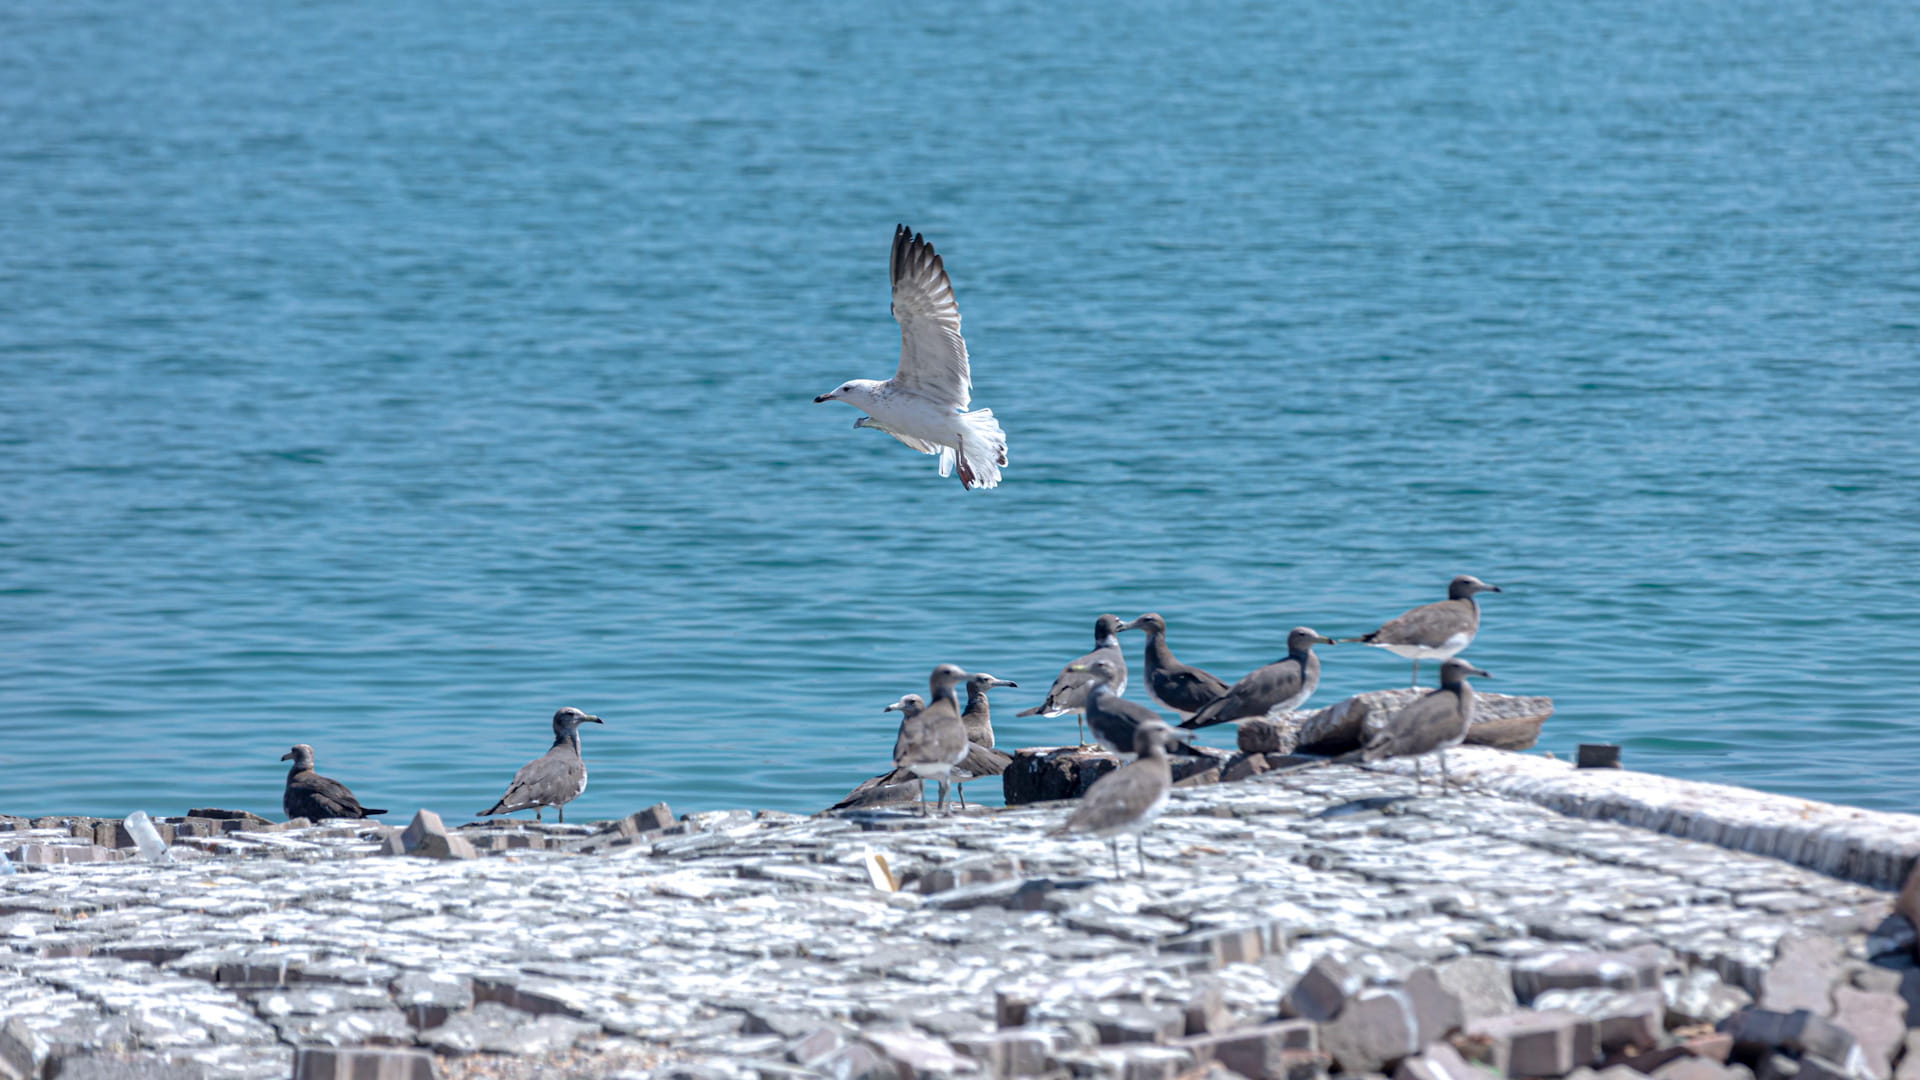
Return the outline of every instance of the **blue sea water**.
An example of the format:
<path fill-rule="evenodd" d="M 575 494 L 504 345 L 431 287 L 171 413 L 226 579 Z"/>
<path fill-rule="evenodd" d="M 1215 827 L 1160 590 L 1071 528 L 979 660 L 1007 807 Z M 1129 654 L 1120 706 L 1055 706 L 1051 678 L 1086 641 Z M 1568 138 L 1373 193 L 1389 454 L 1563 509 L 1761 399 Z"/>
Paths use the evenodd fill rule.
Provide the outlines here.
<path fill-rule="evenodd" d="M 1059 742 L 1064 722 L 1012 719 L 1088 641 L 1095 614 L 1162 611 L 1177 655 L 1231 678 L 1279 655 L 1289 626 L 1358 634 L 1472 572 L 1500 585 L 1470 655 L 1503 691 L 1554 697 L 1544 748 L 1617 740 L 1630 766 L 1875 807 L 1913 810 L 1920 578 L 1920 7 L 1856 2 L 1063 4 L 198 3 L 73 0 L 0 8 L 0 811 L 116 814 L 214 804 L 277 813 L 285 747 L 303 740 L 371 805 L 461 816 L 489 805 L 568 703 L 608 718 L 584 737 L 593 779 L 575 814 L 606 817 L 645 806 L 818 808 L 887 764 L 895 720 L 880 709 L 945 660 L 1020 681 L 996 701 L 1003 743 Z M 904 220 L 946 254 L 974 358 L 977 404 L 1002 418 L 1012 451 L 1003 488 L 965 494 L 924 459 L 812 397 L 847 378 L 890 374 L 898 339 L 887 313 L 886 245 Z M 1356 645 L 1327 651 L 1319 702 L 1406 680 L 1405 662 Z"/>

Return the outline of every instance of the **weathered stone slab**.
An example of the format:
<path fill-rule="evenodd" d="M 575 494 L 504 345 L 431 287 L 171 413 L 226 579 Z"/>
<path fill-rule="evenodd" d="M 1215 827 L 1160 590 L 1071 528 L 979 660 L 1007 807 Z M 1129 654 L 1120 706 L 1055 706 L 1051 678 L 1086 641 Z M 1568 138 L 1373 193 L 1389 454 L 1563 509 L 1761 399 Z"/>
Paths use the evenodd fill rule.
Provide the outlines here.
<path fill-rule="evenodd" d="M 1360 748 L 1371 728 L 1428 691 L 1414 687 L 1365 692 L 1309 714 L 1293 713 L 1287 717 L 1293 732 L 1294 745 L 1280 752 L 1336 755 Z M 1552 700 L 1545 697 L 1516 697 L 1483 691 L 1476 694 L 1475 710 L 1467 738 L 1468 743 L 1507 750 L 1523 750 L 1535 745 L 1542 725 L 1552 712 Z"/>

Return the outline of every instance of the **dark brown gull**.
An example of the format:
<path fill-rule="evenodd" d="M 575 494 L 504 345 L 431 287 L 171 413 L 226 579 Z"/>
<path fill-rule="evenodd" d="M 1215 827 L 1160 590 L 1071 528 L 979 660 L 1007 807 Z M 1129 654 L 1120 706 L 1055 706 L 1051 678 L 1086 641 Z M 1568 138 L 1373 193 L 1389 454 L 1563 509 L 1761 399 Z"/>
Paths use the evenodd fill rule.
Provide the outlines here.
<path fill-rule="evenodd" d="M 1140 629 L 1147 635 L 1144 653 L 1145 685 L 1149 698 L 1177 714 L 1183 721 L 1230 689 L 1225 681 L 1205 671 L 1180 662 L 1172 654 L 1166 643 L 1166 625 L 1161 615 L 1149 612 L 1120 627 L 1121 631 Z"/>
<path fill-rule="evenodd" d="M 296 744 L 280 759 L 293 761 L 287 777 L 283 797 L 283 808 L 289 819 L 304 818 L 313 821 L 328 819 L 363 819 L 387 813 L 386 809 L 363 808 L 348 788 L 337 781 L 317 774 L 314 770 L 315 753 L 309 744 Z"/>

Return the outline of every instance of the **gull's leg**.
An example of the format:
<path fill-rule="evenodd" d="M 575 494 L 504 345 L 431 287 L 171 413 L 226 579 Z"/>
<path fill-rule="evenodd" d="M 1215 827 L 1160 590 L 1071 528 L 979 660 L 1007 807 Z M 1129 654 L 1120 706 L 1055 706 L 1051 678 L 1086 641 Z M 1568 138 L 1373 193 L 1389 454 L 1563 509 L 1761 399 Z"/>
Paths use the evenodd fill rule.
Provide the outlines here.
<path fill-rule="evenodd" d="M 1140 873 L 1144 877 L 1146 874 L 1146 868 L 1144 862 L 1143 842 L 1142 833 L 1136 832 L 1136 855 L 1138 860 Z"/>
<path fill-rule="evenodd" d="M 563 805 L 556 808 L 559 822 L 564 824 L 564 805 Z"/>
<path fill-rule="evenodd" d="M 1117 837 L 1109 837 L 1110 850 L 1112 854 L 1114 865 L 1115 878 L 1117 879 L 1123 876 L 1117 852 L 1118 842 Z"/>
<path fill-rule="evenodd" d="M 960 808 L 963 809 L 967 806 L 964 799 L 964 781 L 955 783 L 955 789 L 959 803 Z"/>
<path fill-rule="evenodd" d="M 1418 676 L 1419 658 L 1414 658 L 1412 668 L 1412 680 L 1409 685 L 1413 687 L 1418 687 Z"/>
<path fill-rule="evenodd" d="M 944 813 L 950 782 L 949 778 L 943 777 L 938 782 L 939 800 L 936 807 L 936 813 Z"/>
<path fill-rule="evenodd" d="M 538 822 L 542 820 L 542 808 L 537 806 L 536 809 L 536 821 Z"/>
<path fill-rule="evenodd" d="M 1448 772 L 1444 748 L 1439 751 L 1440 766 L 1442 774 L 1442 795 L 1447 794 L 1450 783 L 1450 776 Z"/>
<path fill-rule="evenodd" d="M 1415 766 L 1416 788 L 1416 795 L 1423 792 L 1422 775 L 1421 756 L 1417 755 L 1413 759 Z"/>

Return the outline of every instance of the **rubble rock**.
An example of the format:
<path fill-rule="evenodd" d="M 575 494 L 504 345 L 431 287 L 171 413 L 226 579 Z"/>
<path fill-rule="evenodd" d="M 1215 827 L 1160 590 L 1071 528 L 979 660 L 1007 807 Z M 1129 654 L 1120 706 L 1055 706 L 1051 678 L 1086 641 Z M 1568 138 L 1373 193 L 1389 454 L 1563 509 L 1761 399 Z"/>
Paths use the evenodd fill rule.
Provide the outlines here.
<path fill-rule="evenodd" d="M 1716 1024 L 1753 1003 L 1751 995 L 1737 987 L 1727 985 L 1715 971 L 1705 968 L 1700 968 L 1678 975 L 1670 975 L 1663 978 L 1662 986 L 1667 1002 L 1666 1025 L 1670 1029 L 1701 1024 Z"/>
<path fill-rule="evenodd" d="M 1241 720 L 1237 724 L 1236 743 L 1240 753 L 1248 755 L 1274 753 L 1283 754 L 1292 754 L 1295 745 L 1293 725 L 1265 717 L 1255 717 Z"/>
<path fill-rule="evenodd" d="M 1894 994 L 1869 992 L 1842 985 L 1833 991 L 1834 1010 L 1832 1018 L 1837 1025 L 1855 1037 L 1872 1076 L 1885 1080 L 1893 1075 L 1893 1063 L 1907 1031 L 1908 1016 L 1906 1001 Z"/>
<path fill-rule="evenodd" d="M 1783 937 L 1777 946 L 1774 962 L 1763 977 L 1758 1002 L 1761 1008 L 1777 1012 L 1791 1012 L 1797 1009 L 1805 1009 L 1822 1016 L 1831 1015 L 1834 1008 L 1832 990 L 1845 977 L 1846 947 L 1842 942 L 1824 935 L 1800 933 Z"/>

